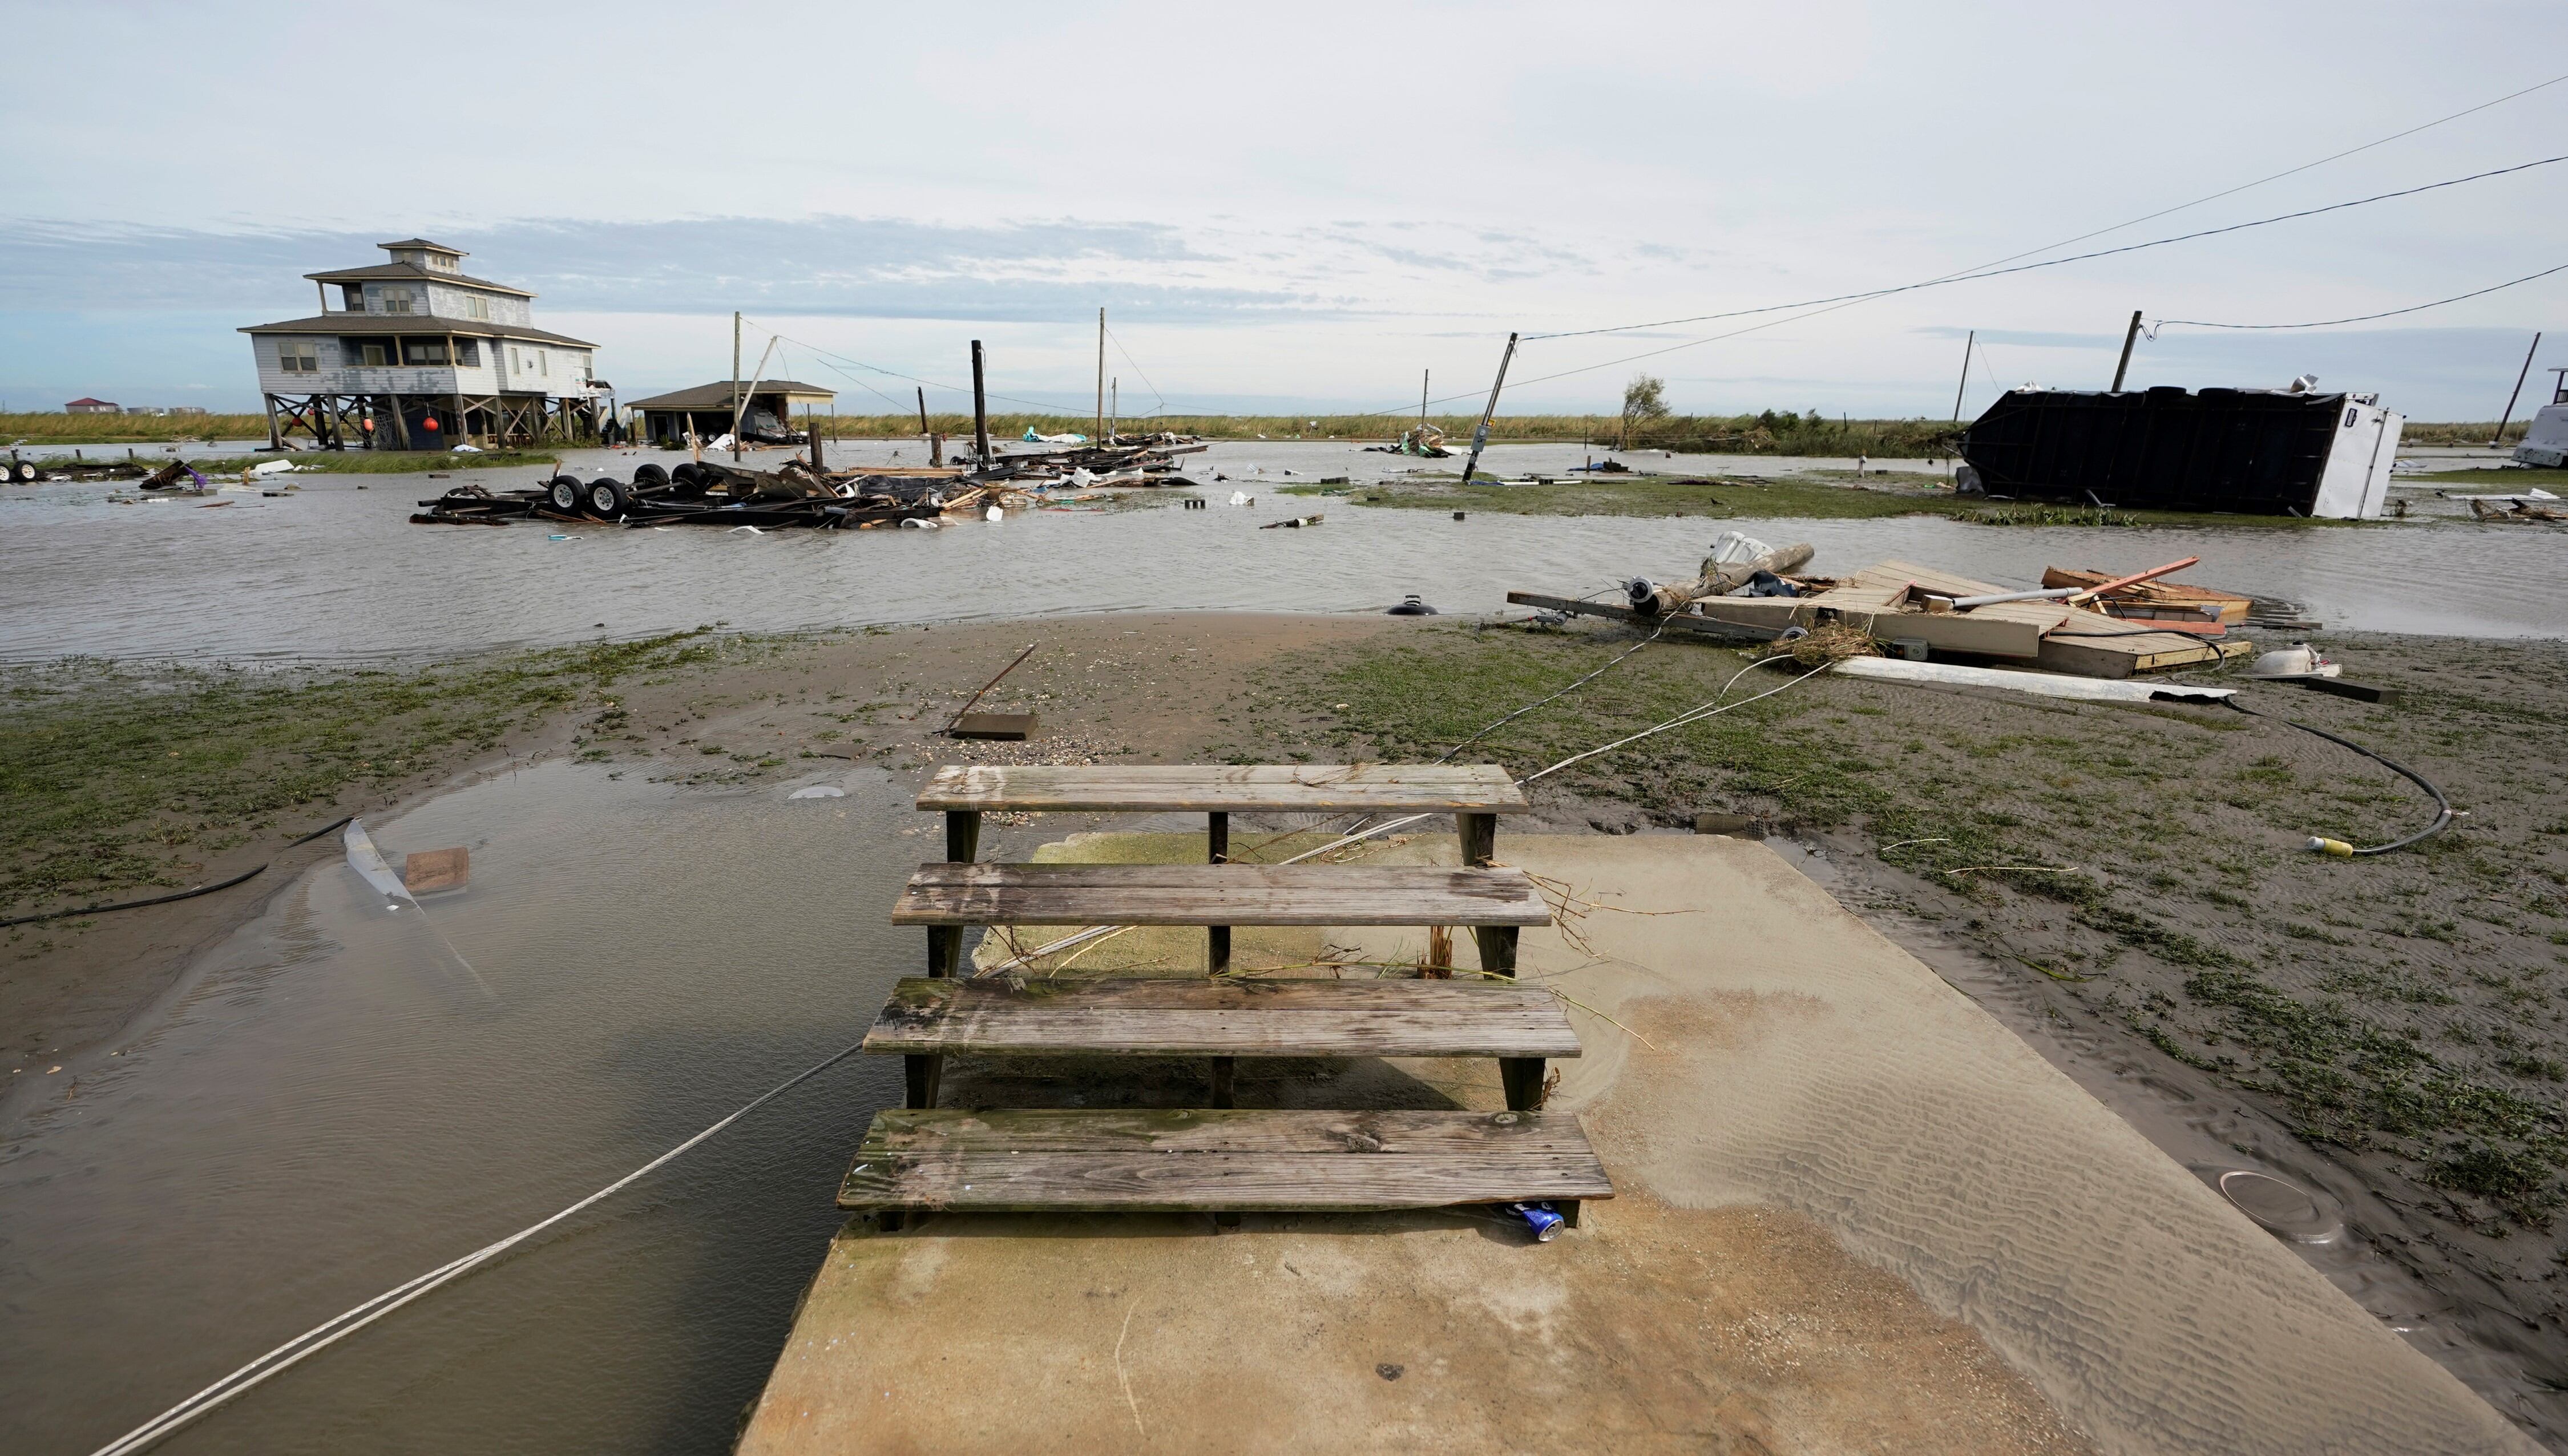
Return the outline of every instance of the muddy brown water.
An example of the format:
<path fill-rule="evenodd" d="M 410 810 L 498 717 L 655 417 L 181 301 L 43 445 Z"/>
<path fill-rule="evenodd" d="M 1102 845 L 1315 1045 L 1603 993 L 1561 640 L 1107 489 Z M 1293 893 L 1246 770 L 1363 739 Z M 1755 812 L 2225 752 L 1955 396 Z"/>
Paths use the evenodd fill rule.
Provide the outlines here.
<path fill-rule="evenodd" d="M 922 960 L 923 943 L 884 925 L 883 909 L 927 842 L 904 779 L 839 765 L 844 798 L 789 801 L 790 784 L 736 791 L 681 790 L 601 767 L 552 763 L 458 791 L 373 827 L 387 854 L 464 843 L 473 852 L 472 888 L 394 913 L 337 859 L 307 872 L 195 969 L 75 1090 L 10 1129 L 0 1169 L 0 1451 L 85 1453 L 319 1320 L 575 1202 L 859 1036 L 892 980 Z M 899 1093 L 898 1065 L 859 1056 L 836 1066 L 532 1248 L 427 1298 L 279 1377 L 168 1442 L 169 1452 L 718 1450 L 758 1388 L 837 1216 L 830 1196 L 867 1119 Z"/>
<path fill-rule="evenodd" d="M 1574 596 L 1613 589 L 1630 575 L 1690 575 L 1724 520 L 1551 517 L 1384 508 L 1277 493 L 1274 486 L 1345 474 L 1362 481 L 1429 465 L 1335 443 L 1221 443 L 1185 462 L 1215 503 L 1204 511 L 1176 510 L 1168 494 L 1136 493 L 1145 509 L 1049 509 L 927 531 L 730 533 L 704 528 L 623 529 L 602 524 L 520 523 L 497 529 L 408 525 L 415 501 L 471 479 L 505 488 L 533 484 L 535 471 L 464 471 L 453 477 L 301 475 L 292 495 L 234 494 L 114 504 L 131 486 L 62 483 L 0 492 L 0 659 L 27 661 L 69 655 L 308 659 L 446 656 L 488 648 L 636 637 L 718 623 L 746 632 L 1124 610 L 1379 611 L 1413 592 L 1448 612 L 1499 611 L 1510 588 Z M 2045 565 L 2134 568 L 2199 554 L 2191 580 L 2305 603 L 2333 628 L 2500 637 L 2568 634 L 2568 581 L 2555 568 L 2564 544 L 2553 527 L 2440 521 L 2354 527 L 2072 528 L 1994 527 L 1910 517 L 1845 521 L 1741 520 L 1752 536 L 1813 542 L 1821 571 L 1901 557 L 2011 586 L 2036 584 Z M 1558 470 L 1579 462 L 1575 445 L 1493 448 L 1488 464 L 1499 471 Z M 1695 457 L 1644 464 L 1767 473 L 1826 461 Z M 627 474 L 640 457 L 589 452 L 573 462 Z M 1328 517 L 1318 531 L 1255 528 L 1317 509 Z M 834 458 L 888 457 L 897 445 L 845 446 Z"/>

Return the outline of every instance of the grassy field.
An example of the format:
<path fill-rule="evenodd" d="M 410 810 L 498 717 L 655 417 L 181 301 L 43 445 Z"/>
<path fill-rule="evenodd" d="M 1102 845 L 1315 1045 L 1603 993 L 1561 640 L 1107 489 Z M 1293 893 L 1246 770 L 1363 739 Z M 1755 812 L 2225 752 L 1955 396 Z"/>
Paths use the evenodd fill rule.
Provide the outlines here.
<path fill-rule="evenodd" d="M 629 677 L 656 675 L 757 649 L 756 644 L 690 635 L 536 652 L 417 670 L 268 675 L 225 669 L 120 666 L 79 659 L 0 673 L 0 912 L 191 883 L 205 857 L 262 838 L 290 838 L 351 786 L 389 793 L 420 786 L 421 774 L 458 746 L 487 751 Z"/>
<path fill-rule="evenodd" d="M 2568 490 L 2568 469 L 2548 469 L 2528 467 L 2506 467 L 2501 469 L 2458 469 L 2398 476 L 2399 481 L 2466 484 L 2481 492 L 2515 492 L 2537 487 L 2558 491 Z"/>
<path fill-rule="evenodd" d="M 1784 478 L 1656 476 L 1605 476 L 1558 484 L 1508 485 L 1422 476 L 1364 486 L 1288 485 L 1276 488 L 1287 494 L 1329 496 L 1389 508 L 1478 511 L 1509 514 L 1727 518 L 1863 519 L 1932 514 L 1987 525 L 2140 526 L 2220 524 L 2295 528 L 2347 526 L 2356 523 L 2287 517 L 2112 509 L 1985 500 L 1931 487 L 1936 476 L 1918 472 L 1866 476 L 1859 486 L 1850 471 L 1814 471 Z"/>
<path fill-rule="evenodd" d="M 265 438 L 266 417 L 257 414 L 156 417 L 135 415 L 75 415 L 62 412 L 0 414 L 0 446 L 15 440 L 40 446 L 98 443 L 156 443 L 189 439 Z"/>
<path fill-rule="evenodd" d="M 1929 421 L 1837 421 L 1769 412 L 1759 417 L 1666 417 L 1635 433 L 1632 447 L 1762 454 L 1872 455 L 1884 458 L 1926 458 L 1948 453 L 1952 425 Z M 1322 439 L 1388 441 L 1417 425 L 1416 415 L 1362 416 L 1164 416 L 1121 421 L 1123 435 L 1167 431 L 1208 439 Z M 1490 439 L 1508 442 L 1596 442 L 1600 449 L 1616 441 L 1619 425 L 1613 417 L 1502 415 L 1492 421 Z M 813 416 L 809 422 L 832 438 L 910 438 L 919 434 L 916 415 L 850 416 Z M 1019 439 L 1029 428 L 1041 434 L 1094 434 L 1094 417 L 1009 415 L 990 418 L 993 438 Z M 1449 447 L 1466 447 L 1477 416 L 1430 416 L 1431 423 L 1445 432 Z M 930 428 L 952 439 L 969 439 L 973 421 L 965 415 L 930 415 Z"/>
<path fill-rule="evenodd" d="M 2551 774 L 2518 774 L 2475 750 L 2493 735 L 2538 758 L 2568 744 L 2568 657 L 2556 645 L 2354 638 L 2329 645 L 2377 680 L 2408 688 L 2404 705 L 2372 707 L 2276 687 L 2250 689 L 2256 709 L 2318 724 L 2417 765 L 2474 812 L 2470 822 L 2408 851 L 2349 862 L 2299 850 L 2313 831 L 2377 844 L 2424 825 L 2432 806 L 2377 764 L 2281 725 L 2208 709 L 2079 706 L 1822 678 L 1568 770 L 1560 787 L 1682 827 L 1700 810 L 1744 812 L 1853 856 L 1930 921 L 2041 979 L 2030 984 L 2074 1014 L 2261 1099 L 2298 1135 L 2349 1156 L 2479 1232 L 2544 1229 L 2562 1205 L 2568 1160 L 2568 790 Z M 1629 634 L 1447 628 L 1308 656 L 1274 672 L 1238 721 L 1236 762 L 1429 760 L 1519 706 L 1541 699 L 1630 646 Z M 1492 731 L 1469 751 L 1521 774 L 1719 696 L 1752 659 L 1743 652 L 1693 645 L 1653 647 L 1580 692 Z M 1299 729 L 1284 709 L 1335 702 L 1334 721 Z M 1734 702 L 1788 681 L 1768 668 L 1725 691 Z"/>

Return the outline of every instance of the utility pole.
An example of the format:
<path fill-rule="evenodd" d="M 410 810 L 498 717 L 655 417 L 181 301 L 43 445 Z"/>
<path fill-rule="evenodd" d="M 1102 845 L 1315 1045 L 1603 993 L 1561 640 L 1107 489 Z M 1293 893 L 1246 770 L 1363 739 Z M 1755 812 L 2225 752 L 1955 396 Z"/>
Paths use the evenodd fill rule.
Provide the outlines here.
<path fill-rule="evenodd" d="M 1976 330 L 1970 330 L 1966 338 L 1966 349 L 1951 422 L 1957 425 L 1966 390 L 1972 352 L 1975 346 Z"/>
<path fill-rule="evenodd" d="M 920 433 L 923 437 L 930 434 L 928 416 L 924 402 L 923 387 L 917 387 L 917 404 L 919 420 Z"/>
<path fill-rule="evenodd" d="M 1519 335 L 1511 331 L 1486 406 L 1475 430 L 1468 459 L 1461 478 L 1463 484 L 1468 484 L 1486 442 L 1492 417 L 1502 389 L 1505 376 L 1518 343 Z"/>
<path fill-rule="evenodd" d="M 2142 313 L 2136 309 L 2131 316 L 2110 390 L 2117 393 L 2122 391 L 2127 369 L 2142 320 Z"/>
<path fill-rule="evenodd" d="M 1104 443 L 1113 444 L 1120 431 L 1120 376 L 1110 381 L 1110 410 L 1107 436 Z"/>
<path fill-rule="evenodd" d="M 1106 310 L 1102 306 L 1099 311 L 1098 367 L 1097 434 L 1099 443 L 1103 444 L 1106 432 L 1106 390 L 1107 386 L 1106 365 Z"/>
<path fill-rule="evenodd" d="M 990 450 L 984 379 L 984 358 L 982 341 L 971 340 L 971 350 L 974 405 L 976 463 L 985 467 L 989 462 Z"/>
<path fill-rule="evenodd" d="M 1420 420 L 1422 435 L 1428 424 L 1428 418 L 1430 383 L 1432 379 L 1432 370 L 1422 370 L 1422 396 Z"/>
<path fill-rule="evenodd" d="M 2489 448 L 2500 446 L 2503 431 L 2510 420 L 2512 410 L 2519 399 L 2520 391 L 2526 379 L 2542 336 L 2536 332 L 2512 393 L 2498 426 L 2489 442 Z"/>
<path fill-rule="evenodd" d="M 738 426 L 741 412 L 741 378 L 742 314 L 736 310 L 734 321 L 734 352 L 732 376 L 732 417 L 735 425 L 732 434 L 733 456 L 736 461 L 742 456 Z"/>

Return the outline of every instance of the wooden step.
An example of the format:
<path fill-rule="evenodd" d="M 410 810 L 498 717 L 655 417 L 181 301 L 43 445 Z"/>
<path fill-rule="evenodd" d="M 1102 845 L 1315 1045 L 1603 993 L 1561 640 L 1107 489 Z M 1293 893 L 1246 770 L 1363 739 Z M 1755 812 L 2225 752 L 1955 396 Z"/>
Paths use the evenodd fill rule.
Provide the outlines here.
<path fill-rule="evenodd" d="M 839 1192 L 838 1206 L 849 1211 L 1046 1211 L 1214 1212 L 1429 1208 L 1548 1200 L 1574 1221 L 1575 1201 L 1613 1196 L 1605 1171 L 1574 1116 L 1534 1112 L 1199 1110 L 893 1110 L 877 1114 Z"/>
<path fill-rule="evenodd" d="M 1530 806 L 1504 769 L 1492 764 L 1423 765 L 1149 765 L 1038 766 L 955 764 L 940 767 L 916 801 L 919 809 L 954 811 L 1028 810 L 1054 812 L 1325 812 L 1343 810 L 1492 814 L 1526 812 Z"/>
<path fill-rule="evenodd" d="M 1516 927 L 1547 924 L 1551 911 L 1522 870 L 1396 866 L 1207 864 L 1169 865 L 1008 864 L 939 862 L 920 866 L 891 911 L 892 924 L 934 926 L 1005 925 L 1411 926 Z"/>
<path fill-rule="evenodd" d="M 868 1053 L 940 1053 L 1366 1057 L 1399 1056 L 1577 1057 L 1581 1047 L 1558 999 L 1541 990 L 1491 982 L 1407 980 L 1303 980 L 1122 977 L 1087 979 L 903 979 L 862 1043 Z"/>

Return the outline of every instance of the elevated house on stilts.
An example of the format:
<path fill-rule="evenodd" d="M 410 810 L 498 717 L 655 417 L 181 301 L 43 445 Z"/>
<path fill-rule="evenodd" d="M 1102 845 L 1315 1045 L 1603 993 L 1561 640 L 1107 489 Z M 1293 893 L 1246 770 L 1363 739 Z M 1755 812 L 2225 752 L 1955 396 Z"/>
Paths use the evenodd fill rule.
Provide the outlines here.
<path fill-rule="evenodd" d="M 319 292 L 319 315 L 243 328 L 251 337 L 272 446 L 299 442 L 299 436 L 321 448 L 441 449 L 468 442 L 485 446 L 594 442 L 615 417 L 609 386 L 594 378 L 595 345 L 531 326 L 530 292 L 461 272 L 461 250 L 417 238 L 380 244 L 391 256 L 386 263 L 308 274 Z"/>

